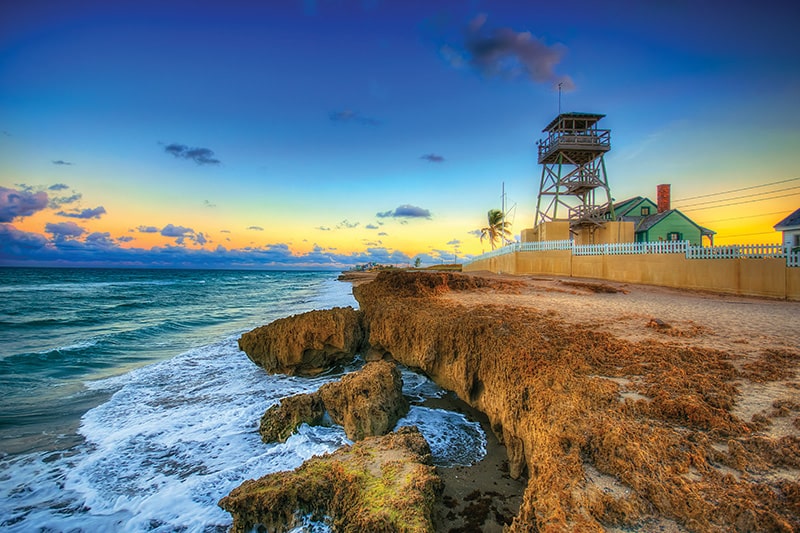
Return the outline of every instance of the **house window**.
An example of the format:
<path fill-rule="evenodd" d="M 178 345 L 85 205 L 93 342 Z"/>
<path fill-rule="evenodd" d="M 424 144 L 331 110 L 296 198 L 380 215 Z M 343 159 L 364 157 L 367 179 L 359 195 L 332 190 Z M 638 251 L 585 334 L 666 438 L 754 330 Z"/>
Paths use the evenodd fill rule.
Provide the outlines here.
<path fill-rule="evenodd" d="M 672 241 L 681 241 L 682 239 L 682 234 L 678 232 L 671 232 L 667 234 L 667 240 Z"/>
<path fill-rule="evenodd" d="M 641 212 L 640 210 L 641 216 L 649 216 L 650 214 L 650 207 L 648 206 L 643 206 L 645 207 L 641 207 Z"/>

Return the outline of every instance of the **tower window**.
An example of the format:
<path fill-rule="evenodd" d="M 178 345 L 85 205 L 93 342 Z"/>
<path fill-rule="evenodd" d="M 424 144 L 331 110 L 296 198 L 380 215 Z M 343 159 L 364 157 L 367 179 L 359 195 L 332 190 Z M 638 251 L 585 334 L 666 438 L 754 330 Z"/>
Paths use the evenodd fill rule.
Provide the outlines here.
<path fill-rule="evenodd" d="M 650 207 L 648 206 L 643 206 L 645 207 L 641 207 L 640 214 L 641 212 L 641 216 L 649 216 L 650 214 Z"/>

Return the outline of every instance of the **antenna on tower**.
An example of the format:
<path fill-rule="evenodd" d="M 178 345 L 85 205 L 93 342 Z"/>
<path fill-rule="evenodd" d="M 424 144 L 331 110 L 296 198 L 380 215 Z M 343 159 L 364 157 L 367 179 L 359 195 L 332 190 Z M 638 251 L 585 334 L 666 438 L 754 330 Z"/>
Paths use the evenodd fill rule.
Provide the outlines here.
<path fill-rule="evenodd" d="M 558 113 L 560 116 L 561 112 L 561 102 L 562 86 L 563 82 L 559 82 L 558 85 Z"/>

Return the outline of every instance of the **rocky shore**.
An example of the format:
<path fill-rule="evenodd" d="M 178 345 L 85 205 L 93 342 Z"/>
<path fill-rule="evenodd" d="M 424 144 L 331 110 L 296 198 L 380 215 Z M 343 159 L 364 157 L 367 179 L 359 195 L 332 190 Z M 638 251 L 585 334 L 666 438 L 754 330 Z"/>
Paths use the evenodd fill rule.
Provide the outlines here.
<path fill-rule="evenodd" d="M 715 316 L 720 332 L 691 320 L 675 320 L 668 316 L 642 316 L 632 308 L 612 315 L 606 309 L 639 301 L 639 289 L 588 283 L 574 285 L 548 280 L 402 271 L 381 273 L 371 282 L 353 284 L 360 310 L 321 312 L 349 316 L 345 319 L 312 318 L 327 325 L 311 334 L 298 325 L 306 319 L 294 317 L 275 339 L 288 334 L 291 351 L 273 344 L 253 361 L 267 354 L 285 354 L 283 362 L 267 360 L 273 371 L 314 373 L 324 355 L 338 361 L 358 351 L 371 360 L 392 360 L 422 371 L 482 414 L 507 455 L 508 476 L 525 484 L 520 507 L 506 522 L 508 531 L 622 530 L 699 531 L 792 531 L 800 529 L 800 381 L 797 376 L 800 354 L 789 324 L 762 338 L 734 343 Z M 307 509 L 294 498 L 254 498 L 269 517 Z M 452 529 L 430 518 L 438 512 L 425 504 L 422 530 L 481 531 L 484 523 Z M 254 507 L 227 507 L 238 524 L 256 524 Z M 348 510 L 334 506 L 325 509 L 339 530 L 348 531 Z M 436 481 L 427 482 L 429 469 L 421 478 L 412 500 L 425 501 Z M 796 318 L 797 307 L 789 309 L 766 306 L 767 320 L 783 312 Z M 238 497 L 256 489 L 247 483 L 238 489 Z M 449 505 L 446 488 L 437 511 Z M 469 501 L 485 502 L 485 493 L 477 494 Z M 747 394 L 762 393 L 754 403 Z M 644 296 L 662 297 L 654 290 Z M 445 486 L 458 480 L 445 478 Z M 628 323 L 631 331 L 618 329 Z M 668 296 L 679 299 L 678 290 Z"/>

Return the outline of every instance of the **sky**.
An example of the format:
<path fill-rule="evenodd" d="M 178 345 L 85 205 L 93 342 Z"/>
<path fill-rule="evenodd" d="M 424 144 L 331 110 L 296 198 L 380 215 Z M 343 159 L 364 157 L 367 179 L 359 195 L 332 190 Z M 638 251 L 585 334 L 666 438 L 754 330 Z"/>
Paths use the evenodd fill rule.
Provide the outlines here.
<path fill-rule="evenodd" d="M 654 197 L 657 184 L 671 183 L 673 205 L 699 224 L 717 231 L 716 244 L 780 242 L 772 226 L 800 206 L 800 87 L 800 5 L 786 1 L 492 1 L 286 0 L 269 2 L 0 0 L 0 265 L 316 269 L 340 269 L 372 261 L 387 264 L 449 264 L 490 250 L 489 242 L 478 239 L 489 210 L 505 207 L 515 235 L 534 224 L 541 171 L 535 144 L 559 110 L 605 114 L 598 127 L 611 129 L 611 149 L 604 158 L 612 195 L 617 201 L 636 196 Z"/>

